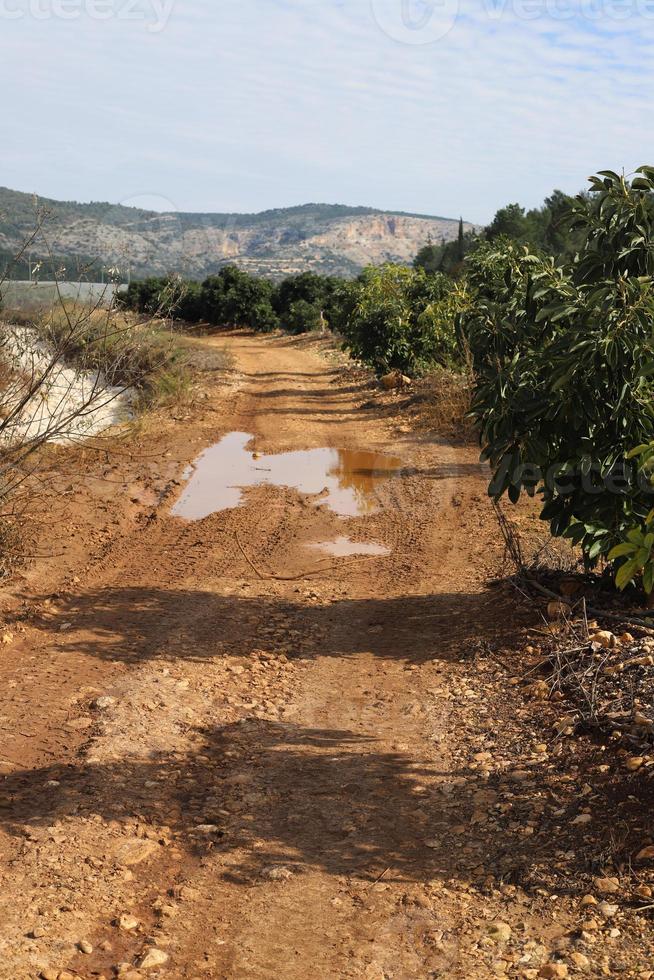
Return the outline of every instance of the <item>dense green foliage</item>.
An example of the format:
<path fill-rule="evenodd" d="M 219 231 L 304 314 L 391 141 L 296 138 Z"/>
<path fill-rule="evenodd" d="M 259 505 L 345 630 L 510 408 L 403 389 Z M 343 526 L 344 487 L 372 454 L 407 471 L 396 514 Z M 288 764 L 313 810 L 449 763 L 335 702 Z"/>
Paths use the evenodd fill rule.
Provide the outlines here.
<path fill-rule="evenodd" d="M 206 322 L 223 326 L 244 326 L 266 332 L 279 326 L 277 315 L 272 305 L 274 286 L 270 281 L 252 276 L 234 265 L 223 267 L 217 275 L 208 277 L 202 284 L 176 278 L 152 278 L 131 283 L 127 290 L 120 294 L 119 303 L 126 308 L 152 316 L 165 316 L 184 320 L 190 323 Z"/>
<path fill-rule="evenodd" d="M 499 234 L 477 249 L 467 260 L 474 301 L 460 324 L 471 351 L 476 378 L 473 412 L 480 430 L 484 455 L 490 462 L 494 473 L 490 491 L 497 499 L 506 493 L 515 502 L 523 491 L 543 497 L 542 517 L 550 521 L 553 535 L 564 535 L 581 546 L 589 565 L 608 554 L 634 526 L 646 521 L 654 501 L 652 483 L 636 474 L 628 456 L 633 448 L 654 439 L 654 223 L 653 219 L 654 169 L 643 167 L 631 183 L 613 172 L 603 172 L 591 180 L 591 194 L 577 196 L 565 225 L 580 240 L 577 254 L 560 260 L 539 255 Z M 495 226 L 514 230 L 519 214 L 513 210 Z"/>
<path fill-rule="evenodd" d="M 347 348 L 353 356 L 368 363 L 379 373 L 395 369 L 412 375 L 431 364 L 451 365 L 457 358 L 458 348 L 455 329 L 455 317 L 464 292 L 443 274 L 428 274 L 422 269 L 411 269 L 394 264 L 366 269 L 354 285 L 350 311 L 341 328 Z"/>
<path fill-rule="evenodd" d="M 559 190 L 555 190 L 545 201 L 542 207 L 527 211 L 517 203 L 507 205 L 498 211 L 490 225 L 485 229 L 485 239 L 491 241 L 505 237 L 509 238 L 514 242 L 527 245 L 531 248 L 553 256 L 572 257 L 583 241 L 583 236 L 574 221 L 573 215 L 577 204 L 586 195 L 580 195 L 576 200 Z"/>
<path fill-rule="evenodd" d="M 418 253 L 414 261 L 414 267 L 421 268 L 430 273 L 442 272 L 455 278 L 466 277 L 465 259 L 481 245 L 501 239 L 507 239 L 517 244 L 525 245 L 536 252 L 557 257 L 572 258 L 582 242 L 582 235 L 572 219 L 575 202 L 586 195 L 581 195 L 576 199 L 556 189 L 544 202 L 541 207 L 528 210 L 516 203 L 509 204 L 499 209 L 490 224 L 481 232 L 465 231 L 461 221 L 458 236 L 454 241 L 435 243 L 430 238 Z"/>
<path fill-rule="evenodd" d="M 155 278 L 133 283 L 119 298 L 123 306 L 141 313 L 179 318 L 191 323 L 205 322 L 221 326 L 247 326 L 262 332 L 281 327 L 292 333 L 304 333 L 327 326 L 343 336 L 345 346 L 354 356 L 370 365 L 379 373 L 395 369 L 412 374 L 431 364 L 452 365 L 459 356 L 454 322 L 462 307 L 465 287 L 442 274 L 430 275 L 423 270 L 390 265 L 367 268 L 354 282 L 308 273 L 289 277 L 276 286 L 267 280 L 252 276 L 234 266 L 226 267 L 200 284 L 176 279 Z"/>

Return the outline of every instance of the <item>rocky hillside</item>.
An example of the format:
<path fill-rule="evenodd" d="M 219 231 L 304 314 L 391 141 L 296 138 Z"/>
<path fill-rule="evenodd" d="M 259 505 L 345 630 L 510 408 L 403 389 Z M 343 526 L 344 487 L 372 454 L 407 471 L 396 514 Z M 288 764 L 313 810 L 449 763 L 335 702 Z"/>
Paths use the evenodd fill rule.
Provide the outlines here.
<path fill-rule="evenodd" d="M 254 273 L 277 277 L 309 269 L 324 273 L 354 275 L 365 265 L 391 261 L 409 263 L 430 235 L 436 241 L 453 239 L 458 231 L 458 220 L 335 205 L 313 204 L 252 214 L 160 213 L 105 203 L 82 204 L 54 201 L 0 188 L 0 251 L 13 254 L 34 230 L 36 210 L 46 214 L 44 232 L 50 250 L 59 258 L 69 261 L 78 256 L 84 261 L 96 259 L 140 276 L 176 271 L 200 279 L 227 262 L 234 262 Z M 35 242 L 31 249 L 35 257 L 46 254 L 45 243 Z"/>

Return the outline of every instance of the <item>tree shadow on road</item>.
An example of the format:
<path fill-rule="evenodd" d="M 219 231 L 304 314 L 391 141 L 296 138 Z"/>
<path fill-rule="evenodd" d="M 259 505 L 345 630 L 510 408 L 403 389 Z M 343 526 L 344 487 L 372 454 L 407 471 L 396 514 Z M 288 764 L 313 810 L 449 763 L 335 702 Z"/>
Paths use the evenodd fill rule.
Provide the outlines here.
<path fill-rule="evenodd" d="M 67 630 L 56 635 L 58 648 L 106 659 L 141 662 L 154 657 L 175 660 L 204 660 L 225 655 L 241 656 L 260 649 L 284 652 L 291 658 L 305 659 L 349 656 L 363 652 L 385 659 L 418 663 L 440 659 L 448 661 L 465 660 L 473 657 L 482 622 L 485 640 L 492 644 L 515 634 L 516 605 L 495 588 L 481 593 L 449 593 L 383 598 L 342 599 L 325 605 L 267 597 L 227 596 L 208 591 L 126 587 L 96 589 L 59 597 L 57 610 L 34 619 L 31 624 L 50 633 L 64 624 Z"/>
<path fill-rule="evenodd" d="M 48 842 L 54 824 L 65 832 L 66 818 L 99 814 L 111 827 L 117 843 L 136 826 L 151 828 L 150 839 L 159 840 L 162 856 L 168 844 L 217 861 L 217 876 L 240 885 L 317 870 L 370 883 L 378 880 L 414 882 L 454 879 L 476 882 L 479 887 L 505 882 L 534 891 L 553 887 L 552 867 L 569 851 L 569 880 L 591 875 L 603 837 L 611 840 L 610 808 L 603 825 L 599 818 L 591 838 L 560 813 L 560 805 L 535 778 L 517 783 L 508 772 L 486 776 L 467 768 L 442 772 L 438 759 L 418 760 L 407 752 L 380 751 L 376 740 L 345 731 L 306 728 L 258 719 L 249 719 L 207 732 L 198 753 L 146 759 L 123 759 L 114 763 L 55 766 L 9 775 L 0 781 L 0 824 L 12 835 Z M 605 809 L 617 803 L 607 790 Z"/>

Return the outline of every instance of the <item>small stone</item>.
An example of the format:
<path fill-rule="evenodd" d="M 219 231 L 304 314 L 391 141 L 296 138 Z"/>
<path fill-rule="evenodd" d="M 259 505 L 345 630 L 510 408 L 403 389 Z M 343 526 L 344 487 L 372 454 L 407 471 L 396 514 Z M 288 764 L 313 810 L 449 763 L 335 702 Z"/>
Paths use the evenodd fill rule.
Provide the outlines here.
<path fill-rule="evenodd" d="M 150 840 L 137 838 L 126 841 L 119 845 L 115 852 L 115 859 L 118 864 L 127 867 L 135 866 L 144 862 L 154 855 L 159 849 L 158 844 Z"/>
<path fill-rule="evenodd" d="M 612 918 L 617 914 L 619 910 L 619 906 L 614 904 L 604 902 L 599 905 L 599 910 L 605 918 Z"/>
<path fill-rule="evenodd" d="M 639 885 L 635 890 L 635 894 L 639 897 L 646 899 L 651 898 L 653 893 L 652 888 L 646 885 Z"/>
<path fill-rule="evenodd" d="M 59 975 L 59 971 L 55 969 L 45 969 L 40 973 L 41 980 L 58 980 Z"/>
<path fill-rule="evenodd" d="M 89 956 L 93 951 L 93 947 L 91 943 L 86 940 L 82 940 L 78 943 L 78 947 L 81 952 Z"/>
<path fill-rule="evenodd" d="M 572 822 L 572 825 L 584 825 L 590 823 L 592 819 L 591 815 L 587 813 L 582 813 L 576 817 Z"/>
<path fill-rule="evenodd" d="M 138 962 L 139 969 L 144 970 L 154 969 L 164 965 L 168 962 L 169 958 L 168 954 L 156 948 L 151 948 L 145 952 Z"/>
<path fill-rule="evenodd" d="M 542 966 L 539 972 L 539 976 L 551 980 L 557 980 L 567 978 L 569 974 L 568 968 L 564 963 L 552 962 Z"/>
<path fill-rule="evenodd" d="M 598 631 L 590 637 L 590 642 L 599 644 L 602 648 L 614 648 L 617 644 L 617 638 L 611 631 Z"/>
<path fill-rule="evenodd" d="M 619 879 L 613 877 L 611 878 L 596 878 L 594 881 L 594 885 L 597 890 L 598 891 L 603 894 L 609 894 L 618 892 L 620 889 Z"/>
<path fill-rule="evenodd" d="M 93 725 L 93 718 L 81 717 L 80 718 L 74 719 L 68 722 L 66 726 L 69 730 L 80 731 L 86 730 Z"/>
<path fill-rule="evenodd" d="M 105 710 L 111 707 L 116 704 L 116 699 L 112 697 L 108 696 L 103 696 L 95 700 L 94 705 L 97 709 L 101 710 Z"/>
<path fill-rule="evenodd" d="M 572 611 L 571 607 L 568 603 L 558 600 L 548 602 L 547 609 L 548 618 L 552 621 L 566 618 L 570 616 Z"/>
<path fill-rule="evenodd" d="M 32 929 L 28 934 L 29 938 L 38 939 L 43 937 L 46 935 L 46 931 L 42 926 L 37 926 Z"/>
<path fill-rule="evenodd" d="M 263 870 L 262 875 L 267 878 L 274 881 L 283 881 L 291 879 L 293 876 L 293 871 L 286 867 L 280 866 L 273 866 Z"/>
<path fill-rule="evenodd" d="M 596 906 L 598 903 L 596 898 L 589 894 L 583 897 L 580 904 L 584 907 L 589 906 Z"/>
<path fill-rule="evenodd" d="M 570 954 L 571 961 L 577 969 L 584 971 L 588 970 L 591 964 L 589 958 L 583 954 L 577 951 L 575 951 Z"/>
<path fill-rule="evenodd" d="M 512 934 L 512 928 L 507 924 L 499 921 L 488 924 L 487 932 L 491 939 L 501 943 L 508 942 Z"/>
<path fill-rule="evenodd" d="M 9 631 L 4 631 L 0 637 L 0 642 L 4 645 L 11 645 L 14 641 L 14 634 Z"/>
<path fill-rule="evenodd" d="M 126 931 L 132 931 L 138 929 L 140 922 L 136 917 L 128 914 L 122 914 L 117 921 L 118 927 Z"/>
<path fill-rule="evenodd" d="M 380 383 L 384 389 L 389 391 L 400 387 L 401 383 L 401 375 L 397 372 L 392 372 L 380 377 Z"/>
<path fill-rule="evenodd" d="M 626 760 L 625 766 L 629 772 L 634 772 L 638 770 L 646 763 L 647 759 L 646 757 L 631 757 Z"/>
<path fill-rule="evenodd" d="M 636 860 L 641 861 L 649 860 L 654 858 L 654 846 L 647 846 L 642 849 L 636 856 Z"/>
<path fill-rule="evenodd" d="M 525 692 L 538 699 L 545 700 L 549 698 L 551 691 L 549 684 L 542 680 L 538 680 L 525 688 Z"/>

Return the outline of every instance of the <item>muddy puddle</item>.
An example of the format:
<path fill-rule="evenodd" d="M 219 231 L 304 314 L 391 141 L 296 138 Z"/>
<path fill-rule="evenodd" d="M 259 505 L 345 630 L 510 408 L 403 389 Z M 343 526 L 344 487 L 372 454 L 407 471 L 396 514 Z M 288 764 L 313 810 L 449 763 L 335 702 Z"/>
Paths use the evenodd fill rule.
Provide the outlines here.
<path fill-rule="evenodd" d="M 365 543 L 357 542 L 345 536 L 341 536 L 332 541 L 326 541 L 308 545 L 313 550 L 318 550 L 322 553 L 336 557 L 361 556 L 387 556 L 391 554 L 390 549 L 378 543 Z"/>
<path fill-rule="evenodd" d="M 323 448 L 270 455 L 259 455 L 246 449 L 253 437 L 246 433 L 232 432 L 203 452 L 185 474 L 188 483 L 172 510 L 172 515 L 189 520 L 200 520 L 213 513 L 240 506 L 244 489 L 264 484 L 294 489 L 303 494 L 318 497 L 316 504 L 325 504 L 336 514 L 343 517 L 363 516 L 376 510 L 375 491 L 380 482 L 400 474 L 402 464 L 400 459 L 365 451 L 340 450 Z"/>

